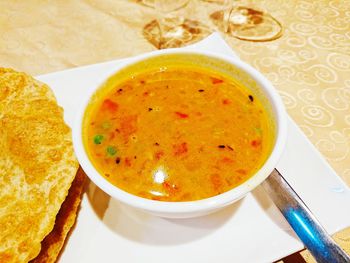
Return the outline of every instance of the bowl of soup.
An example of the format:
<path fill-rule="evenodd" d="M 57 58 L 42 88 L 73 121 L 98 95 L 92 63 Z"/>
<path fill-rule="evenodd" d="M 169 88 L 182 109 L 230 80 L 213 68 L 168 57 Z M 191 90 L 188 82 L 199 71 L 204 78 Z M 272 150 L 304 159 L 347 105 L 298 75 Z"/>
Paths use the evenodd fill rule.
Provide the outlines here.
<path fill-rule="evenodd" d="M 123 203 L 162 217 L 183 218 L 204 215 L 222 208 L 240 199 L 265 180 L 274 168 L 282 152 L 286 139 L 286 114 L 280 98 L 271 84 L 254 68 L 235 58 L 208 52 L 185 51 L 180 49 L 173 49 L 154 52 L 136 57 L 120 65 L 111 72 L 110 77 L 92 88 L 82 102 L 73 131 L 73 140 L 76 153 L 82 168 L 94 183 L 109 195 Z"/>

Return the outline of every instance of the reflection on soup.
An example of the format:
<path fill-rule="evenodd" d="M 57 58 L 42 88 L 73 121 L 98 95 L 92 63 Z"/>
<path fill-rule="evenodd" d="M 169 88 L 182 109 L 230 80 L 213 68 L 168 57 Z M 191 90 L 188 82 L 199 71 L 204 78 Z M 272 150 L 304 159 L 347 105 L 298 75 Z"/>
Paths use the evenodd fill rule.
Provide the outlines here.
<path fill-rule="evenodd" d="M 195 68 L 169 69 L 137 74 L 101 95 L 89 105 L 90 109 L 85 117 L 84 135 L 85 145 L 89 157 L 95 167 L 108 181 L 127 192 L 149 199 L 165 201 L 189 201 L 207 198 L 227 191 L 241 184 L 252 176 L 262 165 L 266 159 L 272 145 L 272 130 L 266 111 L 260 101 L 245 88 L 232 79 L 217 73 Z"/>

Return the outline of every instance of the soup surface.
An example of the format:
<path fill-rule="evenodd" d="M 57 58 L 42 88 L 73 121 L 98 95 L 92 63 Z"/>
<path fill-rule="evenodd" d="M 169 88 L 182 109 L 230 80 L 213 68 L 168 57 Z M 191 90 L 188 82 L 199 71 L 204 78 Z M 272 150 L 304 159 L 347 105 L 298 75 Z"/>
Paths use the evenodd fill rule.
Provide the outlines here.
<path fill-rule="evenodd" d="M 84 119 L 84 142 L 89 157 L 95 167 L 108 181 L 127 192 L 149 199 L 165 201 L 188 201 L 202 199 L 217 195 L 238 186 L 249 178 L 261 167 L 270 151 L 272 140 L 272 133 L 268 116 L 260 101 L 245 88 L 232 79 L 216 73 L 197 68 L 170 68 L 138 74 L 101 94 L 89 105 L 90 109 Z"/>

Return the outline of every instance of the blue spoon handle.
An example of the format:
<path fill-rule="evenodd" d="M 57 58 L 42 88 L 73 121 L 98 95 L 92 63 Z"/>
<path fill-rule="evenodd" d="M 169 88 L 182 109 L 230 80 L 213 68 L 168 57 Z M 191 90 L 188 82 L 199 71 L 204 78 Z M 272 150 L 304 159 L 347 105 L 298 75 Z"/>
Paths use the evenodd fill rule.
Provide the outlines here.
<path fill-rule="evenodd" d="M 265 181 L 263 186 L 271 198 L 282 213 L 293 229 L 305 246 L 319 263 L 350 263 L 350 258 L 335 242 L 328 234 L 297 194 L 279 172 L 275 169 Z"/>

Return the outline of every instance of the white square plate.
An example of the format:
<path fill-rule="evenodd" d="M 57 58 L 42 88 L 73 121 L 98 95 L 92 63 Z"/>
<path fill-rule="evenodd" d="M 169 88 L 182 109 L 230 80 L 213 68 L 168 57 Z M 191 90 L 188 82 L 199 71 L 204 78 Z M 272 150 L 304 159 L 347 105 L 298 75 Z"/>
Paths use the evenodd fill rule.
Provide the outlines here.
<path fill-rule="evenodd" d="M 61 257 L 59 262 L 160 262 L 175 263 L 184 262 L 199 263 L 212 262 L 271 262 L 302 249 L 304 247 L 261 187 L 257 188 L 243 199 L 217 213 L 200 218 L 176 220 L 157 218 L 123 205 L 107 196 L 91 182 L 84 196 L 76 226 Z M 350 191 L 307 139 L 293 121 L 289 119 L 288 142 L 285 152 L 277 167 L 330 234 L 350 226 Z M 54 91 L 58 101 L 65 111 L 65 120 L 72 126 L 79 100 L 87 89 L 93 87 L 120 63 L 124 63 L 124 59 L 67 70 L 40 76 L 37 78 L 48 84 Z M 218 34 L 215 33 L 204 40 L 185 49 L 201 49 L 236 56 Z"/>

